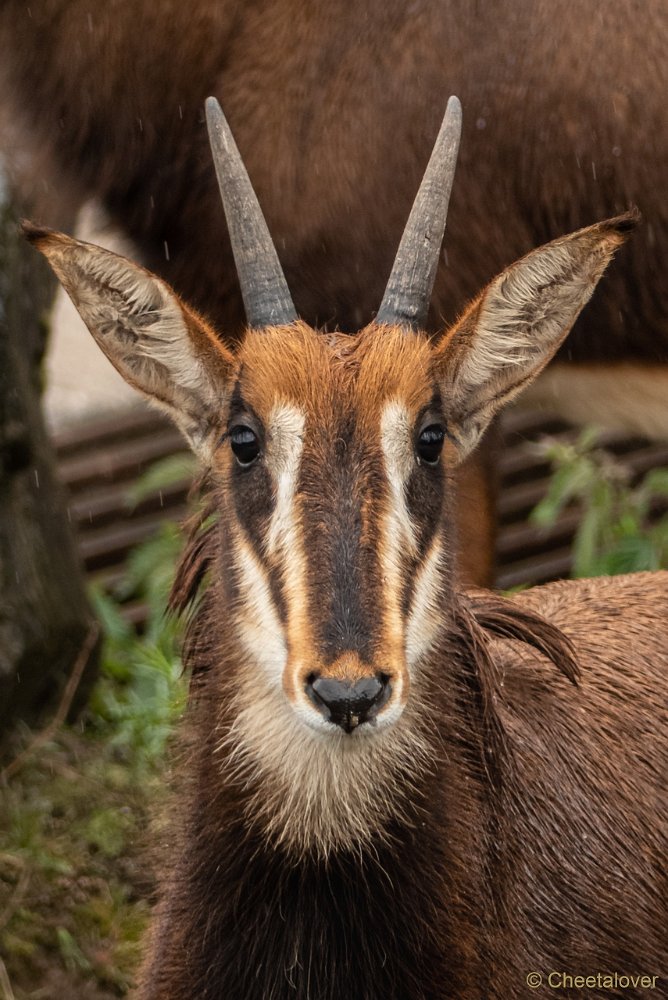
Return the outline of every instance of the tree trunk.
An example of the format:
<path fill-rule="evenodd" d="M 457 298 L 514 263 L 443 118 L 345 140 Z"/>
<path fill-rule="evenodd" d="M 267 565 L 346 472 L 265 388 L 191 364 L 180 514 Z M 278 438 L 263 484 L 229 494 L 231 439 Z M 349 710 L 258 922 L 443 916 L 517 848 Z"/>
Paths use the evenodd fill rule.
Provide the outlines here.
<path fill-rule="evenodd" d="M 17 231 L 18 210 L 0 166 L 0 740 L 19 718 L 33 723 L 58 700 L 94 624 L 67 515 L 63 492 L 58 484 L 52 448 L 42 421 L 39 396 L 40 367 L 46 339 L 45 316 L 56 288 L 43 260 L 25 242 Z M 94 651 L 85 667 L 79 692 L 83 694 L 93 677 L 97 656 Z"/>

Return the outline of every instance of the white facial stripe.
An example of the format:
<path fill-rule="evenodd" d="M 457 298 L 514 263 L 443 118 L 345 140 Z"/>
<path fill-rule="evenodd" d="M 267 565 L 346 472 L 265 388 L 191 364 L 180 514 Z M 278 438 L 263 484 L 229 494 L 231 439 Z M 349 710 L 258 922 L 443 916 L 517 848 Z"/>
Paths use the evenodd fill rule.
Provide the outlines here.
<path fill-rule="evenodd" d="M 430 649 L 442 625 L 442 610 L 439 600 L 441 579 L 440 572 L 442 549 L 440 540 L 437 536 L 432 543 L 427 557 L 418 573 L 406 626 L 406 655 L 409 669 L 413 669 Z"/>
<path fill-rule="evenodd" d="M 416 549 L 415 535 L 404 499 L 404 486 L 412 469 L 411 426 L 408 412 L 397 400 L 386 405 L 381 418 L 381 444 L 390 490 L 390 509 L 382 521 L 383 534 L 379 552 L 385 585 L 384 611 L 385 631 L 398 649 L 403 645 L 403 633 L 400 597 L 402 586 L 402 557 L 405 552 L 414 553 Z"/>
<path fill-rule="evenodd" d="M 269 454 L 271 467 L 276 483 L 276 505 L 270 524 L 267 539 L 267 552 L 270 556 L 275 554 L 280 550 L 288 551 L 294 541 L 295 523 L 293 504 L 298 478 L 302 453 L 305 422 L 304 413 L 293 405 L 285 402 L 276 405 L 271 411 L 268 422 L 270 438 L 269 445 Z"/>
<path fill-rule="evenodd" d="M 414 528 L 407 510 L 404 495 L 404 488 L 413 468 L 415 462 L 411 440 L 412 424 L 409 413 L 403 405 L 397 401 L 392 401 L 385 406 L 381 419 L 381 444 L 387 473 L 392 495 L 392 517 L 396 534 L 396 540 L 403 547 L 407 547 L 413 555 L 416 551 L 416 541 Z"/>
<path fill-rule="evenodd" d="M 279 558 L 284 594 L 287 606 L 288 635 L 292 656 L 301 648 L 308 633 L 308 605 L 306 581 L 307 571 L 298 512 L 295 508 L 295 498 L 303 449 L 305 414 L 293 404 L 282 402 L 273 407 L 268 420 L 269 440 L 267 454 L 268 464 L 276 486 L 276 503 L 267 534 L 266 551 L 270 558 Z"/>
<path fill-rule="evenodd" d="M 247 815 L 262 826 L 266 835 L 297 853 L 315 850 L 324 857 L 336 848 L 355 849 L 383 830 L 390 818 L 401 818 L 411 795 L 406 793 L 434 758 L 422 725 L 424 716 L 418 698 L 404 699 L 410 681 L 403 670 L 397 676 L 392 700 L 375 721 L 348 734 L 326 721 L 307 700 L 304 691 L 281 688 L 280 671 L 302 676 L 303 658 L 312 649 L 308 603 L 305 593 L 306 562 L 295 500 L 302 453 L 303 415 L 292 406 L 277 406 L 271 416 L 267 463 L 276 484 L 276 506 L 269 529 L 267 553 L 279 566 L 286 597 L 288 622 L 283 634 L 273 603 L 266 571 L 242 535 L 234 542 L 242 585 L 240 626 L 245 655 L 237 670 L 230 724 L 220 726 L 219 741 L 221 765 L 253 792 Z M 387 581 L 383 612 L 389 652 L 402 662 L 405 641 L 400 601 L 403 578 L 402 553 L 415 541 L 402 490 L 413 465 L 410 419 L 399 403 L 389 405 L 382 427 L 385 460 L 392 487 L 381 530 L 381 570 Z M 258 685 L 258 662 L 271 682 Z"/>
<path fill-rule="evenodd" d="M 287 643 L 272 597 L 265 571 L 249 545 L 242 536 L 234 537 L 234 556 L 239 575 L 242 597 L 238 611 L 234 617 L 242 644 L 252 661 L 262 668 L 274 688 L 281 689 L 283 673 L 287 662 Z"/>

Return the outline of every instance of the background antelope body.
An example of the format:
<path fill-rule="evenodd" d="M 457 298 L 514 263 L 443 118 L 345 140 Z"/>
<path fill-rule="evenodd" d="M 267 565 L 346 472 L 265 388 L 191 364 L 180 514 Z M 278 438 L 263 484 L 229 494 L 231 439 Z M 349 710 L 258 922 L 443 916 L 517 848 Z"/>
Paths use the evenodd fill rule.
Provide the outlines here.
<path fill-rule="evenodd" d="M 209 518 L 198 518 L 176 585 L 174 604 L 183 611 L 208 579 L 192 618 L 186 658 L 193 670 L 188 780 L 171 871 L 166 874 L 139 993 L 142 998 L 410 1000 L 525 997 L 527 973 L 560 969 L 665 975 L 668 892 L 666 786 L 667 573 L 550 585 L 507 600 L 484 591 L 461 591 L 454 582 L 453 477 L 498 411 L 538 374 L 561 344 L 636 218 L 628 214 L 588 227 L 531 252 L 494 279 L 449 328 L 431 340 L 422 329 L 442 241 L 459 131 L 459 103 L 452 99 L 396 257 L 376 321 L 353 336 L 318 333 L 300 319 L 232 136 L 215 100 L 207 108 L 214 156 L 250 329 L 233 350 L 160 279 L 120 256 L 29 224 L 26 233 L 48 259 L 103 350 L 128 380 L 171 414 L 205 464 Z"/>
<path fill-rule="evenodd" d="M 376 314 L 397 245 L 450 92 L 458 94 L 467 110 L 459 180 L 449 218 L 448 262 L 440 262 L 426 330 L 436 332 L 503 267 L 546 240 L 637 204 L 648 222 L 610 274 L 607 293 L 593 303 L 561 354 L 581 363 L 666 363 L 664 261 L 666 256 L 665 137 L 663 97 L 668 13 L 662 0 L 623 0 L 604 7 L 592 0 L 555 5 L 549 1 L 428 0 L 413 8 L 398 0 L 337 1 L 305 12 L 300 0 L 195 0 L 186 8 L 177 0 L 146 3 L 120 0 L 91 12 L 88 0 L 5 0 L 0 18 L 5 50 L 6 98 L 15 94 L 18 115 L 50 145 L 67 177 L 87 193 L 96 193 L 139 247 L 145 261 L 230 336 L 243 332 L 244 314 L 203 127 L 202 103 L 211 92 L 222 101 L 270 226 L 300 316 L 312 325 L 359 331 Z"/>
<path fill-rule="evenodd" d="M 243 305 L 209 157 L 201 110 L 207 93 L 221 97 L 263 206 L 300 316 L 314 327 L 358 331 L 372 319 L 380 301 L 397 242 L 430 150 L 447 93 L 460 93 L 468 110 L 460 180 L 450 215 L 448 256 L 440 261 L 425 329 L 434 334 L 456 318 L 456 310 L 507 264 L 548 239 L 637 204 L 648 221 L 626 253 L 610 270 L 607 295 L 598 296 L 550 367 L 526 394 L 571 419 L 663 438 L 668 428 L 664 272 L 668 238 L 664 97 L 668 18 L 663 0 L 619 0 L 614 4 L 528 0 L 425 0 L 416 6 L 395 0 L 336 1 L 307 10 L 299 0 L 163 0 L 159 3 L 121 0 L 91 10 L 88 0 L 6 0 L 0 12 L 5 102 L 9 99 L 39 149 L 38 186 L 55 175 L 42 164 L 46 149 L 80 197 L 94 195 L 135 242 L 142 260 L 233 339 L 244 333 Z M 480 453 L 460 469 L 466 577 L 484 583 L 492 580 L 494 480 Z"/>

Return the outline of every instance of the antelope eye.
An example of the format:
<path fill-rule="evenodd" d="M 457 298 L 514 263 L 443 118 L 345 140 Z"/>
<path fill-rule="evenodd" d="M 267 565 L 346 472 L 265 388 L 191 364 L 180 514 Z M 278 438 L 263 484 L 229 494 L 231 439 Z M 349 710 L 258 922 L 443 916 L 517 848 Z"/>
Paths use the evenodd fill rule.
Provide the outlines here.
<path fill-rule="evenodd" d="M 441 452 L 445 436 L 445 432 L 443 427 L 437 424 L 433 424 L 428 426 L 421 431 L 417 441 L 416 450 L 418 462 L 433 465 L 437 463 Z"/>
<path fill-rule="evenodd" d="M 247 426 L 243 425 L 237 425 L 230 430 L 229 435 L 232 450 L 236 458 L 240 465 L 245 466 L 251 465 L 257 458 L 260 452 L 260 444 L 257 436 L 253 430 Z"/>

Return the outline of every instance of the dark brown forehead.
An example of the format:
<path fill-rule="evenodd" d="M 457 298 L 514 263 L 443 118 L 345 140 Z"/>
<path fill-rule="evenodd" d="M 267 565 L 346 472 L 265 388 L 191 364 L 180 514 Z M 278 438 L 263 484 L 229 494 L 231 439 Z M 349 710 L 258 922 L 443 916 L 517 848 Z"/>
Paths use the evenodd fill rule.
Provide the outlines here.
<path fill-rule="evenodd" d="M 354 410 L 357 424 L 371 421 L 375 425 L 385 403 L 394 399 L 404 405 L 410 413 L 416 414 L 429 403 L 433 392 L 431 381 L 431 349 L 425 336 L 407 333 L 397 328 L 371 326 L 353 336 L 319 334 L 305 324 L 299 323 L 292 326 L 249 333 L 239 351 L 239 388 L 243 399 L 261 419 L 267 420 L 277 403 L 288 403 L 297 406 L 308 416 L 325 421 L 334 414 Z"/>

